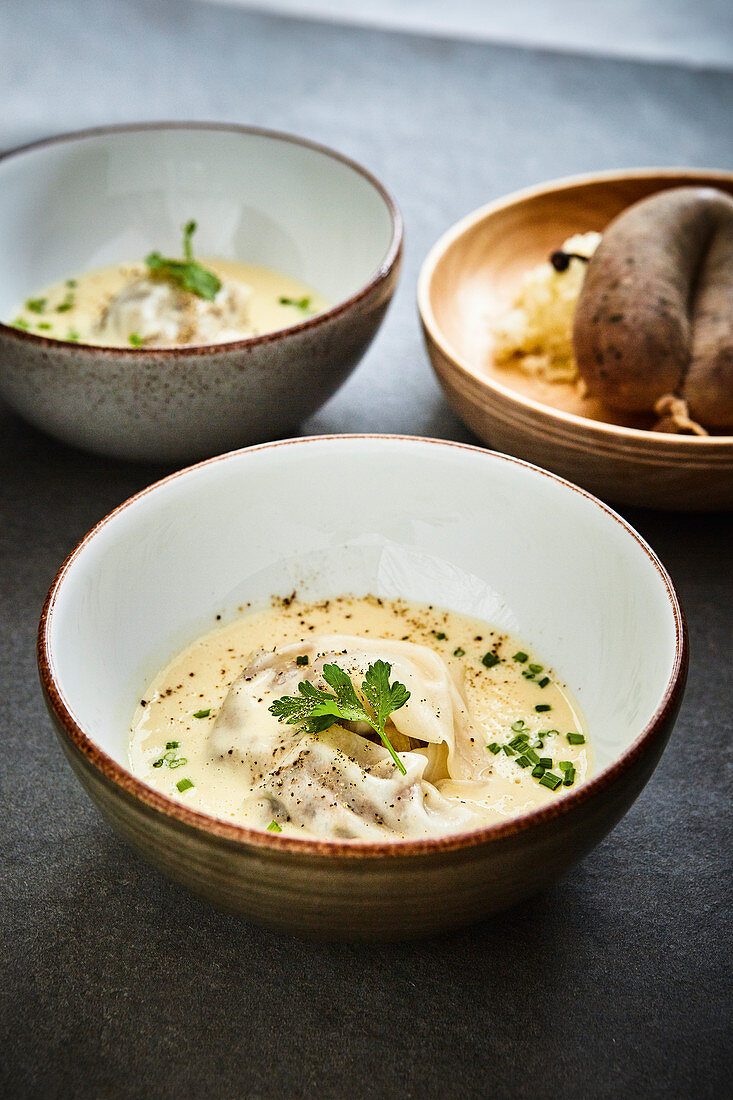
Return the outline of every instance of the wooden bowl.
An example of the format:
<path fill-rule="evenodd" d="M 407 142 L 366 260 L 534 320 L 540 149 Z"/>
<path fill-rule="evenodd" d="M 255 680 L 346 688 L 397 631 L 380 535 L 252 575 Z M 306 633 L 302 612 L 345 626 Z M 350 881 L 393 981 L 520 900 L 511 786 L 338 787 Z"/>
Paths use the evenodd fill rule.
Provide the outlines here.
<path fill-rule="evenodd" d="M 492 347 L 492 321 L 507 309 L 525 272 L 544 260 L 572 234 L 602 229 L 627 206 L 660 190 L 687 185 L 712 185 L 733 195 L 733 173 L 707 170 L 642 169 L 594 174 L 555 181 L 514 194 L 483 207 L 458 223 L 437 242 L 422 265 L 418 287 L 418 303 L 428 350 L 436 374 L 454 410 L 482 440 L 498 450 L 525 458 L 584 486 L 601 497 L 630 505 L 668 509 L 707 510 L 733 507 L 733 436 L 692 437 L 654 433 L 644 418 L 608 410 L 595 400 L 581 397 L 573 384 L 546 382 L 494 363 Z"/>

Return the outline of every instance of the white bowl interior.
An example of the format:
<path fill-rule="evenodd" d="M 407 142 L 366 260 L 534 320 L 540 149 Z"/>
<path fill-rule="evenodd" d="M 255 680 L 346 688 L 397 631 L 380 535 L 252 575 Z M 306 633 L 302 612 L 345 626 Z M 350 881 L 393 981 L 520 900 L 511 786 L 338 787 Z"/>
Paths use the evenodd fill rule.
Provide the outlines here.
<path fill-rule="evenodd" d="M 346 437 L 296 441 L 233 453 L 183 473 L 147 492 L 100 527 L 71 562 L 56 592 L 49 619 L 48 650 L 57 686 L 78 722 L 102 749 L 126 767 L 129 726 L 136 703 L 153 674 L 181 647 L 214 624 L 215 614 L 234 618 L 240 605 L 296 591 L 314 599 L 348 592 L 420 600 L 483 618 L 516 634 L 572 688 L 590 725 L 596 770 L 606 767 L 637 738 L 656 710 L 668 686 L 675 660 L 676 626 L 674 607 L 665 579 L 645 545 L 599 502 L 537 469 L 496 454 L 433 441 Z"/>
<path fill-rule="evenodd" d="M 0 318 L 7 319 L 25 298 L 47 285 L 91 268 L 142 258 L 153 249 L 177 256 L 181 250 L 181 226 L 192 217 L 199 223 L 194 244 L 198 255 L 235 259 L 275 268 L 314 287 L 334 303 L 353 295 L 377 273 L 388 251 L 394 230 L 390 210 L 381 192 L 359 171 L 326 152 L 277 136 L 212 129 L 159 128 L 105 133 L 52 142 L 0 160 L 0 252 L 5 260 L 0 270 Z"/>

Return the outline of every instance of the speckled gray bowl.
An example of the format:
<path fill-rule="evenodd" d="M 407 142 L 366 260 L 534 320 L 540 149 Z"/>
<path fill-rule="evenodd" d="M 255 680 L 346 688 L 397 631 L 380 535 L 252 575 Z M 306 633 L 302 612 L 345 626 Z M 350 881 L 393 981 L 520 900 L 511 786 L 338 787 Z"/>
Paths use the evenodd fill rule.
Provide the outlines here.
<path fill-rule="evenodd" d="M 333 394 L 361 358 L 381 323 L 398 279 L 402 242 L 402 219 L 391 197 L 367 171 L 333 151 L 298 138 L 247 127 L 189 124 L 104 128 L 62 136 L 14 150 L 0 159 L 0 317 L 10 321 L 21 302 L 44 286 L 87 269 L 141 257 L 153 246 L 171 254 L 180 248 L 180 225 L 193 216 L 198 222 L 197 246 L 201 253 L 242 260 L 278 269 L 316 288 L 335 305 L 305 322 L 276 332 L 228 344 L 158 350 L 101 348 L 40 337 L 0 323 L 0 395 L 24 418 L 53 436 L 91 451 L 127 459 L 171 461 L 196 459 L 289 432 Z"/>

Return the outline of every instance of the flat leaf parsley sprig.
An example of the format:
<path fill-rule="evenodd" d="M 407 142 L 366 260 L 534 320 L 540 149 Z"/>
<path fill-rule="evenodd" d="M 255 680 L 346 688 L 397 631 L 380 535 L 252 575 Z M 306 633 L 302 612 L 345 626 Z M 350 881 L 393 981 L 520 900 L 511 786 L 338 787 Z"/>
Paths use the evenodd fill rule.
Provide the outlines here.
<path fill-rule="evenodd" d="M 368 667 L 361 689 L 369 708 L 360 699 L 348 674 L 336 664 L 324 664 L 322 677 L 333 690 L 333 694 L 318 688 L 306 680 L 298 683 L 298 696 L 285 696 L 273 702 L 269 709 L 280 721 L 294 725 L 301 725 L 306 733 L 316 734 L 325 731 L 339 720 L 352 721 L 366 721 L 377 733 L 402 774 L 406 774 L 406 770 L 385 732 L 386 721 L 390 714 L 404 706 L 410 698 L 410 692 L 398 681 L 388 683 L 392 665 L 379 659 Z"/>
<path fill-rule="evenodd" d="M 222 285 L 215 273 L 205 268 L 194 260 L 191 240 L 197 228 L 197 223 L 191 219 L 183 228 L 183 251 L 185 257 L 183 261 L 164 257 L 157 251 L 151 253 L 145 258 L 145 262 L 151 272 L 174 283 L 206 300 L 213 301 Z"/>

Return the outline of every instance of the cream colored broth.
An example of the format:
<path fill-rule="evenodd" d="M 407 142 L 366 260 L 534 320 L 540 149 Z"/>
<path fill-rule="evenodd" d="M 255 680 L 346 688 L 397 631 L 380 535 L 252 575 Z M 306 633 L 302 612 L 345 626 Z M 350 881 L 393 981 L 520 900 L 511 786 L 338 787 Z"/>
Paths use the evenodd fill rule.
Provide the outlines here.
<path fill-rule="evenodd" d="M 276 600 L 267 610 L 251 611 L 229 625 L 217 627 L 176 656 L 146 689 L 133 719 L 130 748 L 131 770 L 147 783 L 181 803 L 214 816 L 246 825 L 299 836 L 331 836 L 370 840 L 445 834 L 475 828 L 524 813 L 556 799 L 570 788 L 563 784 L 553 791 L 517 763 L 518 755 L 490 752 L 488 745 L 509 746 L 521 721 L 536 745 L 538 731 L 547 730 L 537 754 L 553 760 L 552 774 L 562 777 L 559 761 L 571 761 L 576 770 L 573 787 L 584 781 L 589 773 L 589 745 L 568 744 L 567 733 L 584 734 L 581 717 L 568 692 L 549 669 L 530 671 L 537 662 L 530 648 L 482 622 L 444 610 L 398 601 L 344 597 L 315 604 Z M 248 664 L 256 694 L 258 660 L 264 666 L 280 660 L 280 648 L 294 645 L 315 658 L 319 643 L 328 651 L 333 636 L 356 636 L 374 659 L 392 644 L 408 672 L 413 655 L 427 663 L 441 657 L 453 682 L 455 745 L 449 750 L 438 744 L 399 753 L 409 772 L 404 780 L 383 748 L 337 725 L 309 741 L 301 756 L 289 757 L 302 766 L 304 757 L 324 774 L 341 769 L 345 778 L 338 797 L 319 789 L 317 810 L 303 818 L 303 800 L 288 789 L 289 774 L 274 761 L 269 772 L 260 763 L 257 775 L 245 760 L 228 716 L 235 702 L 232 684 L 250 688 L 242 671 Z M 374 808 L 364 786 L 385 790 L 386 805 Z M 313 662 L 298 670 L 295 680 L 315 677 Z M 314 772 L 307 784 L 309 798 L 324 780 Z M 426 732 L 436 716 L 423 709 L 422 714 Z M 483 664 L 487 653 L 500 658 L 492 668 Z M 414 707 L 431 703 L 415 692 Z M 407 707 L 391 716 L 395 722 L 405 718 Z M 282 726 L 289 736 L 298 736 L 292 726 Z M 292 694 L 293 679 L 280 693 Z M 405 642 L 430 649 L 412 650 Z M 392 729 L 397 748 L 401 736 Z M 536 705 L 551 708 L 537 713 Z M 528 660 L 514 659 L 525 652 Z"/>
<path fill-rule="evenodd" d="M 111 304 L 128 288 L 142 280 L 148 285 L 150 272 L 144 263 L 128 263 L 97 269 L 49 286 L 25 302 L 8 323 L 43 336 L 101 346 L 170 346 L 225 342 L 263 334 L 297 324 L 328 308 L 330 303 L 314 289 L 299 281 L 269 268 L 226 260 L 203 258 L 200 264 L 221 278 L 222 290 L 213 303 L 169 286 L 162 280 L 155 280 L 155 287 L 167 294 L 169 300 L 157 303 L 158 310 L 171 312 L 175 303 L 193 313 L 184 339 L 158 338 L 140 338 L 139 325 L 121 323 L 103 330 L 103 321 Z M 288 299 L 289 304 L 282 304 L 281 298 Z"/>

